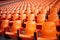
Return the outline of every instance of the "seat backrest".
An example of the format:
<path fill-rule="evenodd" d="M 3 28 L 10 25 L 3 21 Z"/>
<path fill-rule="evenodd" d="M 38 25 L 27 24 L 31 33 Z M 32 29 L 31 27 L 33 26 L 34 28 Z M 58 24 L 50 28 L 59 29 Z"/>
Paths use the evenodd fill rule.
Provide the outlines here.
<path fill-rule="evenodd" d="M 6 14 L 3 14 L 1 18 L 2 19 L 4 20 L 6 18 Z"/>
<path fill-rule="evenodd" d="M 55 23 L 53 22 L 45 22 L 42 26 L 42 37 L 51 38 L 56 38 L 56 32 L 57 34 Z"/>
<path fill-rule="evenodd" d="M 51 14 L 48 16 L 48 20 L 51 21 L 55 22 L 56 25 L 59 25 L 59 19 L 58 14 Z"/>
<path fill-rule="evenodd" d="M 9 20 L 2 20 L 1 29 L 4 30 L 4 28 L 8 27 L 9 25 Z"/>
<path fill-rule="evenodd" d="M 31 14 L 29 15 L 27 20 L 30 21 L 34 20 L 35 17 L 34 14 Z"/>
<path fill-rule="evenodd" d="M 7 20 L 11 19 L 12 14 L 11 16 L 11 14 L 7 14 L 6 19 L 9 19 Z"/>
<path fill-rule="evenodd" d="M 37 23 L 42 24 L 44 23 L 45 19 L 45 14 L 38 14 L 37 19 Z"/>
<path fill-rule="evenodd" d="M 35 21 L 27 21 L 25 30 L 25 34 L 28 35 L 34 35 L 34 33 L 36 29 L 36 25 Z"/>
<path fill-rule="evenodd" d="M 21 21 L 22 20 L 26 19 L 26 14 L 21 14 L 20 17 Z"/>
<path fill-rule="evenodd" d="M 20 29 L 22 26 L 22 21 L 20 20 L 17 20 L 13 21 L 12 31 L 13 33 L 17 33 L 17 29 Z"/>
<path fill-rule="evenodd" d="M 13 16 L 13 20 L 14 20 L 18 19 L 19 15 L 20 14 L 15 13 Z"/>

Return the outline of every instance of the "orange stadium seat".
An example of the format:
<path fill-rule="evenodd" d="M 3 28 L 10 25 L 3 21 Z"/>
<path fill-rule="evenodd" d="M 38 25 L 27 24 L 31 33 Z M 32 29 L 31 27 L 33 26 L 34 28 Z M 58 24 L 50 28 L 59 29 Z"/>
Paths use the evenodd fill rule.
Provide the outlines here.
<path fill-rule="evenodd" d="M 12 15 L 14 17 L 11 19 L 16 20 L 19 18 L 19 14 L 16 13 Z"/>
<path fill-rule="evenodd" d="M 44 1 L 40 0 L 21 0 L 15 1 L 17 0 L 11 0 L 11 3 L 10 1 L 6 1 L 6 4 L 5 1 L 0 1 L 0 36 L 3 36 L 7 39 L 12 38 L 10 39 L 17 40 L 56 40 L 60 39 L 58 38 L 60 34 L 60 0 L 42 0 Z"/>
<path fill-rule="evenodd" d="M 33 40 L 34 33 L 36 30 L 36 25 L 35 21 L 27 21 L 26 26 L 25 30 L 24 28 L 25 32 L 24 33 L 19 35 L 19 37 L 23 38 L 22 39 L 22 40 L 26 40 L 24 39 L 29 40 Z M 29 36 L 28 37 L 28 35 L 29 35 Z"/>
<path fill-rule="evenodd" d="M 55 22 L 56 25 L 59 26 L 59 19 L 58 14 L 51 14 L 48 16 L 48 20 L 51 21 Z"/>
<path fill-rule="evenodd" d="M 37 19 L 37 23 L 41 25 L 45 22 L 45 14 L 38 14 Z"/>
<path fill-rule="evenodd" d="M 57 34 L 56 27 L 54 22 L 45 22 L 42 26 L 42 31 L 41 29 L 42 34 L 41 32 L 41 37 L 43 37 L 51 39 L 56 39 L 57 38 L 56 35 Z M 53 35 L 53 36 L 52 37 L 52 35 Z"/>
<path fill-rule="evenodd" d="M 22 26 L 22 21 L 20 20 L 17 20 L 13 21 L 13 23 L 11 27 L 7 27 L 6 30 L 5 35 L 6 35 L 11 38 L 15 39 L 16 38 L 17 30 L 19 30 Z"/>
<path fill-rule="evenodd" d="M 9 20 L 2 20 L 2 22 L 0 26 L 0 32 L 3 36 L 4 31 L 4 27 L 5 28 L 9 26 Z"/>

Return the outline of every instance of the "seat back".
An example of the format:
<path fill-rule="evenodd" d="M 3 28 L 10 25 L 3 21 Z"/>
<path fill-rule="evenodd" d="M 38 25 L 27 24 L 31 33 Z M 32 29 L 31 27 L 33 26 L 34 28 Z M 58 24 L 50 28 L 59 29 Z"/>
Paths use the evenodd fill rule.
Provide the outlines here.
<path fill-rule="evenodd" d="M 25 30 L 25 34 L 28 35 L 33 35 L 36 29 L 36 25 L 35 21 L 27 21 Z"/>
<path fill-rule="evenodd" d="M 45 14 L 39 14 L 37 17 L 37 23 L 38 23 L 42 25 L 44 23 L 45 19 Z"/>
<path fill-rule="evenodd" d="M 19 16 L 16 12 L 13 16 L 13 20 L 19 19 L 18 18 Z"/>
<path fill-rule="evenodd" d="M 20 20 L 17 20 L 13 21 L 12 31 L 13 33 L 17 33 L 17 29 L 20 29 L 22 25 L 22 21 Z"/>
<path fill-rule="evenodd" d="M 59 25 L 59 19 L 58 14 L 50 14 L 48 17 L 49 22 L 50 21 L 52 21 L 57 25 Z"/>
<path fill-rule="evenodd" d="M 2 30 L 4 30 L 4 28 L 8 27 L 9 23 L 9 20 L 2 20 L 1 29 Z"/>
<path fill-rule="evenodd" d="M 57 34 L 55 23 L 53 22 L 45 22 L 42 26 L 42 37 L 51 38 L 56 38 L 56 32 Z"/>
<path fill-rule="evenodd" d="M 34 14 L 31 14 L 29 15 L 27 20 L 30 21 L 34 20 L 35 17 Z"/>

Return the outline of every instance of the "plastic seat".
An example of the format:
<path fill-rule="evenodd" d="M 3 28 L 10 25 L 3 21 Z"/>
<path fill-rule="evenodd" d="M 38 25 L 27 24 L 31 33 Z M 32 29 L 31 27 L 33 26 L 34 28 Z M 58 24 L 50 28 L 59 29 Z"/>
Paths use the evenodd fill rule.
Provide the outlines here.
<path fill-rule="evenodd" d="M 41 29 L 42 34 L 41 32 L 41 37 L 52 39 L 57 39 L 56 33 L 57 35 L 56 27 L 54 22 L 45 22 L 42 26 L 42 31 Z"/>
<path fill-rule="evenodd" d="M 26 14 L 21 14 L 20 17 L 21 20 L 25 20 L 26 18 Z"/>
<path fill-rule="evenodd" d="M 7 20 L 11 20 L 12 18 L 11 19 L 12 15 L 11 14 L 7 14 L 6 17 Z"/>
<path fill-rule="evenodd" d="M 45 14 L 38 14 L 37 19 L 37 24 L 43 25 L 43 24 L 45 21 Z"/>
<path fill-rule="evenodd" d="M 1 18 L 3 20 L 7 19 L 6 18 L 6 14 L 3 14 Z"/>
<path fill-rule="evenodd" d="M 34 14 L 30 14 L 27 19 L 28 21 L 32 21 L 36 19 L 34 19 L 35 17 L 35 15 Z"/>
<path fill-rule="evenodd" d="M 25 32 L 26 35 L 34 34 L 35 31 L 36 30 L 36 24 L 35 21 L 27 21 Z M 31 28 L 31 29 L 30 29 Z M 30 30 L 30 31 L 29 31 Z"/>
<path fill-rule="evenodd" d="M 30 8 L 27 8 L 25 12 L 28 17 L 31 13 L 31 12 Z"/>
<path fill-rule="evenodd" d="M 22 21 L 20 20 L 15 20 L 14 22 L 13 20 L 13 24 L 11 28 L 10 26 L 9 29 L 7 26 L 5 34 L 9 37 L 14 39 L 15 40 L 17 36 L 16 37 L 17 33 L 17 29 L 18 31 L 22 26 Z"/>
<path fill-rule="evenodd" d="M 26 26 L 25 30 L 24 28 L 24 33 L 20 34 L 19 33 L 19 38 L 20 36 L 22 40 L 26 40 L 24 39 L 29 40 L 33 40 L 34 33 L 36 30 L 36 25 L 35 21 L 27 21 Z"/>
<path fill-rule="evenodd" d="M 49 22 L 50 21 L 53 21 L 57 27 L 58 25 L 59 27 L 59 19 L 58 14 L 50 14 L 48 17 Z"/>
<path fill-rule="evenodd" d="M 42 14 L 46 14 L 49 8 L 50 7 L 46 7 L 46 8 L 41 9 L 40 13 Z"/>
<path fill-rule="evenodd" d="M 4 32 L 4 28 L 8 27 L 9 23 L 9 20 L 2 20 L 2 22 L 0 26 L 0 33 L 3 34 Z"/>
<path fill-rule="evenodd" d="M 19 14 L 15 13 L 14 15 L 13 13 L 13 20 L 17 20 L 19 18 Z"/>

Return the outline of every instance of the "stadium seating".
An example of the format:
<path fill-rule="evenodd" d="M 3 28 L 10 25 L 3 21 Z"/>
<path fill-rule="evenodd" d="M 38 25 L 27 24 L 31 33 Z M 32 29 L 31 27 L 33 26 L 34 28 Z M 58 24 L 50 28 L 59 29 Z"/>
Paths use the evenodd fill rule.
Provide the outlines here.
<path fill-rule="evenodd" d="M 59 32 L 60 34 L 60 0 L 42 0 L 44 1 L 40 0 L 19 0 L 21 1 L 16 1 L 12 3 L 6 4 L 2 5 L 4 4 L 1 4 L 0 9 L 0 35 L 2 36 L 6 36 L 4 37 L 8 39 L 8 37 L 13 39 L 14 40 L 58 40 L 58 36 L 60 35 Z"/>

